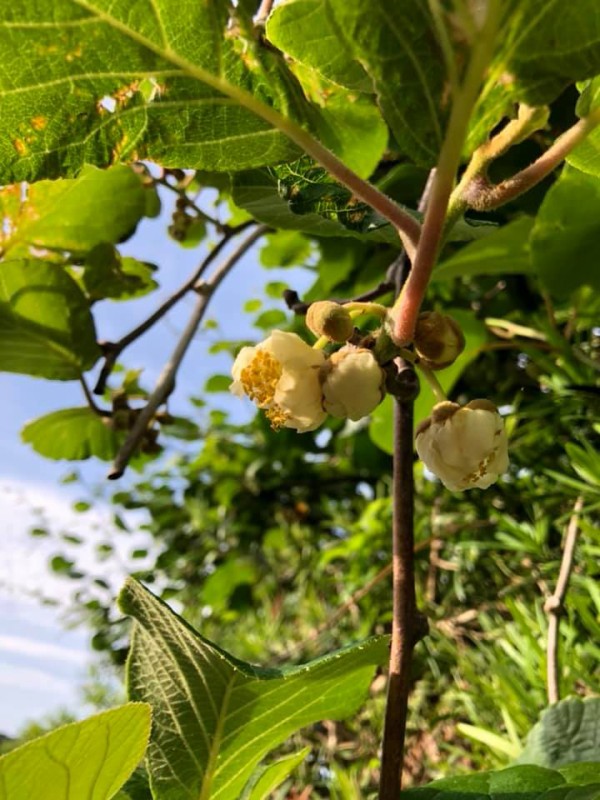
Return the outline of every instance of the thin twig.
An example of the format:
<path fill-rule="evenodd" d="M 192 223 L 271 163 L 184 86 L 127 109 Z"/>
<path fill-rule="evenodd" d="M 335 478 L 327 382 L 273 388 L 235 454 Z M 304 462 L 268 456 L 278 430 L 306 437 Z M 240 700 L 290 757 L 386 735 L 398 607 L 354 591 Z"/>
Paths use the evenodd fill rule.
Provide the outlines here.
<path fill-rule="evenodd" d="M 401 786 L 412 655 L 418 636 L 418 624 L 416 608 L 414 577 L 414 487 L 413 464 L 413 406 L 418 387 L 412 366 L 399 360 L 398 380 L 407 379 L 407 393 L 395 397 L 394 416 L 394 466 L 392 482 L 393 521 L 392 540 L 392 563 L 393 571 L 392 594 L 393 616 L 388 685 L 382 752 L 379 800 L 397 800 Z M 414 388 L 412 394 L 409 389 L 411 382 Z"/>
<path fill-rule="evenodd" d="M 547 653 L 547 688 L 549 705 L 556 704 L 560 698 L 559 663 L 559 633 L 560 617 L 564 608 L 564 601 L 573 567 L 575 549 L 579 532 L 579 520 L 584 502 L 583 496 L 580 495 L 575 502 L 566 532 L 560 569 L 554 593 L 548 597 L 544 605 L 544 609 L 548 616 Z"/>
<path fill-rule="evenodd" d="M 116 342 L 101 342 L 105 360 L 94 389 L 94 394 L 102 395 L 105 389 L 107 381 L 117 361 L 123 350 L 143 335 L 189 292 L 193 289 L 206 270 L 220 254 L 231 238 L 255 223 L 251 220 L 230 229 L 203 260 L 188 280 L 177 290 L 143 322 Z"/>
<path fill-rule="evenodd" d="M 260 4 L 259 8 L 254 18 L 255 25 L 264 25 L 268 17 L 271 12 L 274 0 L 262 0 Z"/>
<path fill-rule="evenodd" d="M 582 119 L 558 138 L 549 149 L 530 165 L 509 178 L 496 185 L 490 184 L 485 176 L 476 176 L 463 190 L 462 195 L 466 204 L 475 210 L 484 211 L 494 209 L 514 199 L 532 188 L 544 179 L 562 163 L 568 154 L 600 124 L 600 108 L 594 110 L 590 115 Z"/>
<path fill-rule="evenodd" d="M 111 417 L 112 415 L 110 411 L 100 408 L 95 401 L 95 400 L 83 375 L 80 375 L 79 381 L 82 387 L 85 398 L 90 409 L 99 416 L 104 417 Z"/>
<path fill-rule="evenodd" d="M 185 199 L 186 206 L 193 210 L 197 216 L 201 218 L 206 222 L 213 225 L 220 233 L 228 233 L 230 229 L 228 225 L 222 223 L 217 219 L 212 217 L 199 207 L 196 202 L 191 199 L 183 189 L 171 183 L 164 177 L 159 177 L 154 179 L 155 183 L 169 189 L 179 197 Z"/>
<path fill-rule="evenodd" d="M 268 225 L 260 225 L 241 241 L 235 249 L 215 271 L 209 280 L 196 286 L 199 296 L 191 316 L 169 360 L 166 364 L 146 405 L 141 411 L 125 442 L 117 454 L 111 470 L 108 475 L 109 479 L 116 479 L 121 477 L 130 459 L 143 437 L 157 409 L 167 398 L 174 388 L 176 374 L 189 346 L 193 339 L 205 313 L 211 297 L 222 281 L 239 260 L 259 238 L 270 230 Z"/>

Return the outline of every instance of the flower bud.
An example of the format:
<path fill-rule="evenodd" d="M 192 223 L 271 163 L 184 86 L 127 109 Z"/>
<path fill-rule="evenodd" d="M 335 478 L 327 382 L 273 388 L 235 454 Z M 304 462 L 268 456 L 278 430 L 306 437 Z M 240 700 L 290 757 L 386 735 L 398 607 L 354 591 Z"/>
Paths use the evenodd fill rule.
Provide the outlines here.
<path fill-rule="evenodd" d="M 457 322 L 451 316 L 434 311 L 420 313 L 415 330 L 414 343 L 416 352 L 424 366 L 434 370 L 442 369 L 452 364 L 464 349 L 465 345 L 464 335 Z"/>
<path fill-rule="evenodd" d="M 384 385 L 385 375 L 371 351 L 363 348 L 347 345 L 332 355 L 321 368 L 321 379 L 325 410 L 333 416 L 358 420 L 367 415 L 381 402 L 384 396 Z"/>
<path fill-rule="evenodd" d="M 345 342 L 352 336 L 354 329 L 353 321 L 348 311 L 340 304 L 330 301 L 318 301 L 309 306 L 306 316 L 306 326 L 317 336 L 326 336 L 330 341 L 339 342 Z"/>
<path fill-rule="evenodd" d="M 470 488 L 487 488 L 508 468 L 507 440 L 502 419 L 493 403 L 486 400 L 474 400 L 463 407 L 448 401 L 437 404 L 433 409 L 431 416 L 417 428 L 415 445 L 418 454 L 427 468 L 437 476 L 447 488 L 453 491 L 463 491 Z"/>

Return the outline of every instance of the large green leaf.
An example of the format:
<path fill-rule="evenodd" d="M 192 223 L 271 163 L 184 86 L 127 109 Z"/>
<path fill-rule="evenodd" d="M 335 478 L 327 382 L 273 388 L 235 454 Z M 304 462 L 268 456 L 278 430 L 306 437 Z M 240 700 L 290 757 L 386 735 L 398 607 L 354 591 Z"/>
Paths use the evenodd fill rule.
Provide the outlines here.
<path fill-rule="evenodd" d="M 545 197 L 536 219 L 531 238 L 531 254 L 534 267 L 546 288 L 552 293 L 564 298 L 584 284 L 600 290 L 600 269 L 598 269 L 597 244 L 600 238 L 600 181 L 595 177 L 567 167 Z"/>
<path fill-rule="evenodd" d="M 458 309 L 449 309 L 446 313 L 453 317 L 459 324 L 465 336 L 465 348 L 457 360 L 449 367 L 435 373 L 445 393 L 449 393 L 468 365 L 479 355 L 487 337 L 487 331 L 483 322 L 475 318 L 474 314 Z M 373 413 L 369 429 L 369 434 L 373 442 L 384 451 L 391 454 L 393 450 L 393 402 L 391 397 L 387 396 L 383 403 L 378 406 Z M 421 377 L 420 384 L 420 391 L 414 406 L 414 420 L 416 425 L 429 415 L 434 405 L 438 402 L 432 390 L 427 382 Z"/>
<path fill-rule="evenodd" d="M 266 800 L 270 797 L 272 792 L 286 780 L 296 767 L 298 767 L 307 756 L 311 749 L 309 746 L 299 752 L 281 758 L 266 766 L 259 768 L 242 796 L 242 800 Z"/>
<path fill-rule="evenodd" d="M 600 73 L 600 17 L 596 0 L 582 0 L 566 3 L 561 0 L 503 0 L 504 24 L 497 38 L 497 50 L 471 124 L 471 130 L 467 148 L 469 152 L 486 137 L 497 122 L 504 116 L 512 116 L 515 102 L 524 102 L 532 106 L 542 105 L 553 101 L 569 83 L 592 77 Z"/>
<path fill-rule="evenodd" d="M 338 719 L 353 714 L 364 700 L 376 666 L 387 660 L 387 641 L 385 637 L 374 638 L 303 666 L 286 669 L 264 669 L 241 662 L 206 640 L 139 584 L 130 579 L 119 598 L 122 610 L 136 619 L 128 667 L 129 694 L 134 699 L 146 699 L 152 704 L 155 723 L 148 753 L 148 763 L 155 800 L 174 800 L 183 796 L 200 800 L 237 800 L 256 766 L 267 753 L 301 727 L 326 718 Z"/>
<path fill-rule="evenodd" d="M 0 800 L 105 800 L 111 800 L 125 782 L 143 756 L 148 741 L 151 720 L 150 707 L 144 703 L 130 703 L 124 706 L 98 714 L 80 722 L 67 725 L 31 741 L 0 758 Z"/>
<path fill-rule="evenodd" d="M 29 187 L 26 201 L 18 203 L 15 215 L 10 215 L 12 232 L 3 245 L 5 251 L 15 244 L 24 242 L 38 247 L 84 253 L 100 243 L 116 243 L 127 234 L 131 233 L 139 221 L 149 210 L 154 189 L 143 185 L 140 177 L 129 167 L 118 165 L 105 171 L 91 166 L 85 167 L 78 178 L 73 180 L 41 181 Z"/>
<path fill-rule="evenodd" d="M 221 1 L 139 0 L 133 6 L 129 0 L 55 0 L 51 3 L 17 0 L 0 5 L 0 179 L 4 183 L 76 174 L 84 162 L 105 166 L 120 160 L 152 159 L 168 166 L 183 166 L 216 170 L 239 169 L 282 161 L 299 153 L 287 138 L 229 96 L 240 89 L 287 114 L 293 114 L 300 97 L 280 57 L 263 47 L 238 24 L 235 37 L 227 31 L 232 4 Z"/>
<path fill-rule="evenodd" d="M 92 367 L 101 354 L 96 341 L 94 325 L 87 301 L 77 284 L 62 268 L 43 261 L 30 259 L 0 262 L 0 370 L 32 375 L 55 380 L 76 380 L 82 372 Z"/>
<path fill-rule="evenodd" d="M 363 68 L 340 39 L 327 11 L 326 4 L 320 0 L 294 0 L 276 6 L 268 21 L 266 29 L 269 40 L 284 52 L 301 63 L 312 67 L 330 81 L 354 90 L 364 92 L 373 92 L 373 84 Z"/>
<path fill-rule="evenodd" d="M 523 764 L 536 764 L 541 766 L 555 768 L 580 762 L 600 762 L 600 698 L 596 697 L 584 699 L 573 697 L 564 700 L 544 710 L 539 721 L 530 731 L 524 748 L 517 761 Z M 600 781 L 600 772 L 597 779 Z"/>
<path fill-rule="evenodd" d="M 91 300 L 110 298 L 116 300 L 122 300 L 142 296 L 159 286 L 152 276 L 157 267 L 129 257 L 122 257 L 114 246 L 107 244 L 100 244 L 93 248 L 86 256 L 81 282 L 86 293 Z"/>
<path fill-rule="evenodd" d="M 532 267 L 529 250 L 529 238 L 534 222 L 531 217 L 523 217 L 498 228 L 482 239 L 471 242 L 437 266 L 432 274 L 432 280 L 446 280 L 458 277 L 469 277 L 477 275 L 528 273 L 532 271 Z"/>
<path fill-rule="evenodd" d="M 441 779 L 426 786 L 405 791 L 402 796 L 410 800 L 536 800 L 542 797 L 546 800 L 598 800 L 600 796 L 600 764 L 596 764 L 596 770 L 583 770 L 578 773 L 568 768 L 556 771 L 537 766 L 514 766 L 500 771 L 480 773 Z"/>
<path fill-rule="evenodd" d="M 92 456 L 108 461 L 114 457 L 117 445 L 115 433 L 108 420 L 99 416 L 87 407 L 60 409 L 27 423 L 21 431 L 22 440 L 31 445 L 36 452 L 50 459 L 84 460 Z"/>
<path fill-rule="evenodd" d="M 326 0 L 327 9 L 338 38 L 345 42 L 346 49 L 364 68 L 372 80 L 379 105 L 401 151 L 411 157 L 416 163 L 426 166 L 435 165 L 443 136 L 445 119 L 443 95 L 446 89 L 444 63 L 427 4 L 419 0 L 405 0 L 400 4 L 390 4 L 388 0 L 374 0 L 366 4 L 361 0 Z M 323 69 L 321 47 L 316 36 L 302 44 L 303 59 Z M 334 40 L 329 47 L 340 49 L 340 45 Z"/>

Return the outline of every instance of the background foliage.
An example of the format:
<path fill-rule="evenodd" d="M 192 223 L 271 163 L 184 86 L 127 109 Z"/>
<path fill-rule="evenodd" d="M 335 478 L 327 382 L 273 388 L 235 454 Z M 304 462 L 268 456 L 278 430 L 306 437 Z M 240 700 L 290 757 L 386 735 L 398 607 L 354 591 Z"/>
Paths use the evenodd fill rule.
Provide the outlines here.
<path fill-rule="evenodd" d="M 316 299 L 356 297 L 381 285 L 382 302 L 393 298 L 388 270 L 401 253 L 395 231 L 268 122 L 253 113 L 248 96 L 307 128 L 355 170 L 415 214 L 447 124 L 446 67 L 435 19 L 422 2 L 405 3 L 400 24 L 384 2 L 294 0 L 276 7 L 264 30 L 252 24 L 253 3 L 138 3 L 134 15 L 124 2 L 56 2 L 47 6 L 21 0 L 0 11 L 0 41 L 7 56 L 0 75 L 0 202 L 3 218 L 0 275 L 0 369 L 52 380 L 73 381 L 73 406 L 29 422 L 22 440 L 49 459 L 112 459 L 134 424 L 151 387 L 128 364 L 126 343 L 106 343 L 95 322 L 96 303 L 119 302 L 158 290 L 164 267 L 120 255 L 119 246 L 145 217 L 156 217 L 161 203 L 173 212 L 168 234 L 204 259 L 209 249 L 256 221 L 270 228 L 255 251 L 263 266 L 303 266 L 315 280 L 300 299 L 292 286 L 267 280 L 264 297 L 249 297 L 246 309 L 261 339 L 273 326 L 303 332 L 302 305 Z M 439 375 L 452 400 L 491 397 L 504 413 L 512 447 L 508 474 L 486 493 L 449 494 L 417 464 L 417 587 L 419 604 L 430 619 L 430 633 L 417 650 L 406 771 L 415 784 L 455 769 L 498 768 L 517 758 L 546 701 L 546 599 L 556 582 L 565 528 L 578 496 L 584 499 L 577 556 L 561 630 L 562 693 L 584 697 L 599 692 L 598 510 L 600 498 L 598 352 L 600 344 L 597 253 L 600 213 L 598 128 L 559 170 L 531 191 L 492 213 L 469 212 L 454 227 L 432 277 L 426 307 L 448 310 L 463 325 L 468 347 L 455 365 Z M 144 508 L 151 547 L 129 553 L 144 565 L 134 576 L 175 607 L 184 619 L 237 658 L 272 666 L 301 662 L 389 629 L 391 403 L 383 403 L 369 420 L 354 425 L 331 420 L 319 431 L 299 436 L 286 429 L 275 434 L 261 416 L 246 423 L 224 398 L 230 378 L 215 372 L 186 419 L 158 411 L 134 458 L 134 483 L 109 492 L 119 537 L 128 541 L 127 511 Z M 581 116 L 598 106 L 600 23 L 594 0 L 565 5 L 529 0 L 506 5 L 501 36 L 463 147 L 465 160 L 522 102 L 541 107 L 542 124 L 491 164 L 490 177 L 499 181 L 530 163 Z M 376 678 L 366 710 L 351 722 L 324 722 L 295 735 L 293 745 L 312 748 L 296 781 L 323 796 L 366 797 L 376 786 L 384 684 Z M 78 563 L 77 546 L 49 530 L 57 549 L 48 566 L 73 583 L 73 601 L 93 631 L 92 646 L 121 670 L 129 626 L 103 578 Z M 233 355 L 240 346 L 222 321 L 214 351 Z M 118 366 L 94 400 L 91 391 L 106 363 Z M 150 796 L 140 773 L 126 789 L 134 800 Z M 428 416 L 434 396 L 423 386 L 415 416 Z M 111 559 L 116 543 L 107 540 L 97 555 Z M 460 64 L 466 44 L 458 35 L 452 42 Z M 83 515 L 96 499 L 90 496 L 79 508 Z"/>

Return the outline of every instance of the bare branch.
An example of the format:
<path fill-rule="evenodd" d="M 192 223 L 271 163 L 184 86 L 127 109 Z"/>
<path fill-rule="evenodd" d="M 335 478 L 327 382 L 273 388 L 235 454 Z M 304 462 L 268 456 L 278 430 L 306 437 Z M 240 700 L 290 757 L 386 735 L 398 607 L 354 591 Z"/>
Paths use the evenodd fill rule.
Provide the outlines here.
<path fill-rule="evenodd" d="M 231 228 L 205 258 L 187 281 L 177 290 L 143 322 L 116 342 L 102 342 L 101 346 L 104 352 L 105 361 L 94 389 L 94 394 L 102 394 L 105 390 L 107 381 L 117 361 L 123 350 L 149 330 L 157 322 L 177 303 L 189 292 L 193 289 L 206 270 L 220 254 L 231 238 L 239 233 L 254 223 L 254 221 L 248 221 L 235 228 Z"/>
<path fill-rule="evenodd" d="M 104 417 L 111 417 L 112 415 L 110 411 L 101 408 L 97 405 L 91 392 L 83 375 L 80 375 L 79 381 L 82 387 L 85 398 L 88 405 L 93 412 L 99 416 Z"/>
<path fill-rule="evenodd" d="M 573 567 L 575 549 L 579 532 L 579 520 L 584 501 L 583 496 L 580 495 L 575 502 L 566 532 L 562 560 L 554 593 L 548 597 L 544 605 L 544 609 L 548 616 L 547 651 L 547 688 L 549 704 L 556 704 L 560 698 L 559 663 L 559 633 L 560 617 L 564 608 L 564 601 Z"/>
<path fill-rule="evenodd" d="M 144 436 L 155 413 L 173 390 L 177 372 L 203 318 L 212 295 L 226 276 L 239 260 L 261 236 L 270 230 L 269 226 L 260 225 L 244 238 L 234 250 L 215 271 L 209 280 L 198 284 L 194 287 L 199 294 L 195 307 L 170 359 L 166 364 L 146 405 L 141 411 L 125 442 L 117 454 L 111 470 L 108 475 L 109 479 L 116 479 L 121 477 L 130 459 Z"/>

